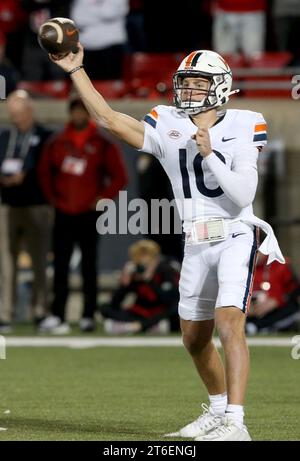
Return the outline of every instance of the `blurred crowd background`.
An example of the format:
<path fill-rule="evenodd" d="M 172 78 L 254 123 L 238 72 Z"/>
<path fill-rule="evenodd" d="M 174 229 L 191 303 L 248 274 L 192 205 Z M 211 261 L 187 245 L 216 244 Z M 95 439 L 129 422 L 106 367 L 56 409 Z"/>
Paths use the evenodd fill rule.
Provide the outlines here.
<path fill-rule="evenodd" d="M 260 184 L 255 205 L 256 214 L 273 224 L 288 262 L 286 266 L 266 266 L 264 258 L 260 258 L 254 286 L 254 295 L 247 327 L 248 334 L 299 330 L 299 319 L 300 210 L 299 159 L 300 150 L 299 115 L 300 50 L 297 35 L 300 25 L 300 0 L 187 0 L 182 4 L 142 0 L 0 0 L 0 68 L 2 101 L 0 107 L 0 333 L 10 333 L 19 324 L 30 322 L 40 333 L 69 334 L 75 321 L 83 332 L 95 331 L 100 322 L 108 334 L 149 332 L 162 333 L 178 330 L 177 304 L 179 275 L 183 244 L 181 235 L 148 234 L 99 236 L 96 231 L 97 218 L 96 204 L 99 199 L 115 199 L 118 206 L 118 193 L 126 189 L 129 200 L 139 197 L 149 204 L 152 199 L 173 198 L 170 183 L 156 159 L 144 154 L 136 155 L 132 149 L 113 140 L 91 120 L 85 108 L 74 92 L 69 79 L 38 45 L 37 33 L 41 24 L 53 17 L 68 17 L 74 20 L 80 31 L 80 40 L 85 49 L 85 67 L 95 86 L 115 108 L 140 119 L 157 103 L 172 104 L 172 75 L 185 55 L 196 49 L 213 49 L 224 56 L 233 70 L 235 88 L 242 90 L 229 106 L 262 112 L 269 123 L 269 144 L 259 159 Z"/>
<path fill-rule="evenodd" d="M 33 81 L 42 80 L 46 81 L 66 78 L 57 66 L 53 65 L 38 45 L 36 35 L 42 23 L 53 17 L 68 17 L 74 20 L 80 31 L 80 39 L 85 48 L 85 65 L 92 79 L 120 79 L 128 76 L 129 69 L 124 66 L 124 59 L 129 55 L 137 52 L 156 53 L 186 53 L 194 49 L 213 49 L 222 54 L 232 54 L 237 55 L 242 52 L 246 61 L 254 57 L 259 58 L 259 53 L 270 52 L 290 52 L 290 59 L 285 63 L 293 65 L 299 63 L 299 48 L 297 42 L 297 34 L 300 22 L 300 3 L 296 0 L 187 0 L 181 6 L 167 2 L 156 3 L 146 0 L 1 0 L 0 9 L 0 43 L 1 47 L 0 62 L 10 68 L 11 86 L 19 80 Z"/>

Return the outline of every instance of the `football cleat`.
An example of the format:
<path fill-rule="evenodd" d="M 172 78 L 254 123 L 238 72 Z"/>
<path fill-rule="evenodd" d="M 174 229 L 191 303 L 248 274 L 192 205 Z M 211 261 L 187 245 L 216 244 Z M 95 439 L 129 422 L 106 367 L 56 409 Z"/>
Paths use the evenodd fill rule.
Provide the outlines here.
<path fill-rule="evenodd" d="M 79 327 L 82 332 L 91 332 L 95 331 L 96 327 L 96 325 L 94 319 L 90 318 L 81 318 L 79 322 Z"/>
<path fill-rule="evenodd" d="M 205 435 L 196 437 L 194 441 L 251 441 L 251 438 L 245 425 L 241 427 L 237 426 L 233 418 L 229 416 L 225 416 L 223 419 L 223 422 L 214 429 Z"/>
<path fill-rule="evenodd" d="M 60 318 L 56 316 L 50 315 L 44 319 L 39 323 L 39 327 L 38 327 L 40 332 L 47 332 L 60 325 L 62 322 Z"/>
<path fill-rule="evenodd" d="M 55 316 L 49 316 L 43 320 L 39 325 L 38 330 L 41 333 L 47 333 L 57 335 L 62 335 L 69 334 L 71 331 L 70 325 L 68 323 L 62 322 L 62 321 L 59 317 Z"/>
<path fill-rule="evenodd" d="M 216 428 L 222 423 L 222 417 L 215 415 L 210 408 L 206 404 L 202 403 L 203 414 L 194 421 L 190 423 L 181 429 L 177 432 L 166 434 L 163 436 L 168 437 L 174 437 L 193 438 L 203 436 Z"/>

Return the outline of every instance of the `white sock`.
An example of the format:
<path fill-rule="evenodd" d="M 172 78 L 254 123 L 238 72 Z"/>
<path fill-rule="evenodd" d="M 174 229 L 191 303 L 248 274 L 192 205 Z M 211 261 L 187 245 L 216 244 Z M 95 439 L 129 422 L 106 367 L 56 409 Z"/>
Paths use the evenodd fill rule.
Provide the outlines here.
<path fill-rule="evenodd" d="M 209 395 L 210 404 L 210 408 L 214 414 L 218 415 L 219 416 L 224 416 L 226 408 L 227 408 L 227 394 L 226 392 L 222 394 L 213 395 Z"/>
<path fill-rule="evenodd" d="M 225 413 L 229 415 L 233 418 L 237 426 L 241 428 L 243 425 L 244 411 L 244 407 L 241 405 L 235 405 L 229 404 L 230 405 L 227 405 L 226 411 Z"/>

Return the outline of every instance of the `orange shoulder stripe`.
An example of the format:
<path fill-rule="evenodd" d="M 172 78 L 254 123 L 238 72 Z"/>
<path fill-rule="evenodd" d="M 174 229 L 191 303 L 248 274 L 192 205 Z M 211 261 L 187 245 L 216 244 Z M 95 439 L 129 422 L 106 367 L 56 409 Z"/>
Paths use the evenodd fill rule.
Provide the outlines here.
<path fill-rule="evenodd" d="M 156 110 L 154 109 L 153 108 L 150 112 L 150 114 L 153 118 L 158 119 L 158 114 Z"/>
<path fill-rule="evenodd" d="M 267 129 L 267 124 L 259 124 L 255 125 L 255 132 L 266 131 Z"/>

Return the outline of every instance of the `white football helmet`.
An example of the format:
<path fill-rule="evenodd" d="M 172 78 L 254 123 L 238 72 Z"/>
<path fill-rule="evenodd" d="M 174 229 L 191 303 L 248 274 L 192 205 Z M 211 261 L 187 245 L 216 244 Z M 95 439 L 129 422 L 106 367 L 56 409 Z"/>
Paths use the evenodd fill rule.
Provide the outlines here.
<path fill-rule="evenodd" d="M 194 115 L 220 106 L 228 102 L 230 94 L 237 92 L 231 92 L 232 80 L 232 71 L 226 62 L 218 53 L 207 50 L 198 50 L 191 53 L 184 58 L 173 77 L 174 103 L 177 108 L 183 110 L 190 115 Z M 189 96 L 188 100 L 182 100 L 181 96 L 183 88 L 183 80 L 188 77 L 199 77 L 209 80 L 210 85 L 207 91 L 207 95 L 200 101 L 193 100 L 193 89 L 189 89 Z"/>

